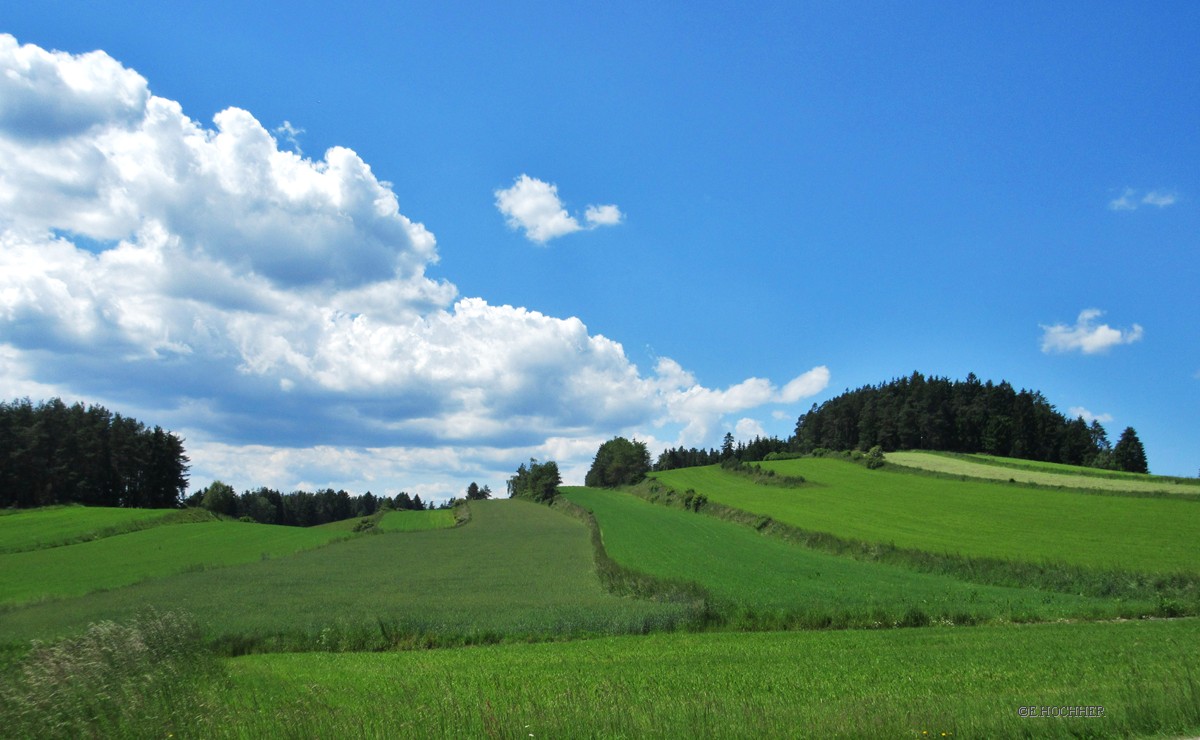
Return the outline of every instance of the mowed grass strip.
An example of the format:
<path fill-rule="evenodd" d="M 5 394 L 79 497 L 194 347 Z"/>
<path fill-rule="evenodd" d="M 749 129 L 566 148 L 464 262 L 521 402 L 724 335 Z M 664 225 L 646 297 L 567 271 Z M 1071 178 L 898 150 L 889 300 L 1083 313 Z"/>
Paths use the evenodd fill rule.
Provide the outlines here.
<path fill-rule="evenodd" d="M 286 555 L 322 545 L 348 535 L 335 531 L 212 520 L 207 522 L 161 526 L 66 546 L 0 555 L 0 605 L 10 605 L 42 599 L 78 596 L 196 569 L 226 566 Z"/>
<path fill-rule="evenodd" d="M 1200 730 L 1195 666 L 1200 659 L 1200 627 L 1195 620 L 939 628 L 879 631 L 665 634 L 572 642 L 387 653 L 257 655 L 228 660 L 229 682 L 212 684 L 199 700 L 204 709 L 194 724 L 179 728 L 183 736 L 208 737 L 911 737 L 922 738 L 1190 736 Z M 1023 717 L 1021 707 L 1094 707 L 1091 717 Z"/>
<path fill-rule="evenodd" d="M 987 462 L 967 456 L 952 456 L 928 452 L 911 451 L 886 453 L 887 462 L 907 467 L 952 475 L 981 479 L 1037 484 L 1042 486 L 1074 488 L 1104 491 L 1200 494 L 1200 485 L 1187 485 L 1174 478 L 1156 478 L 1152 476 L 1134 476 L 1130 474 L 1119 476 L 1105 475 L 1106 471 L 1091 471 L 1085 468 L 1047 463 L 1037 467 L 1030 465 L 1012 466 Z"/>
<path fill-rule="evenodd" d="M 958 453 L 940 452 L 935 454 L 960 457 L 985 464 L 1014 468 L 1071 474 L 1085 475 L 1095 477 L 1105 477 L 1117 479 L 1152 481 L 1170 481 L 1180 485 L 1200 486 L 1200 478 L 1165 476 L 1095 468 L 991 455 L 980 453 Z"/>
<path fill-rule="evenodd" d="M 759 464 L 782 475 L 805 477 L 810 483 L 794 488 L 760 485 L 715 466 L 679 469 L 651 475 L 679 492 L 692 488 L 715 502 L 771 518 L 800 529 L 935 553 L 1152 573 L 1200 573 L 1200 512 L 1194 502 L 1159 498 L 1088 496 L 1074 492 L 1014 487 L 1001 483 L 949 480 L 885 470 L 873 470 L 842 460 L 826 458 L 805 458 Z"/>
<path fill-rule="evenodd" d="M 608 555 L 621 565 L 662 578 L 696 582 L 709 590 L 736 624 L 739 612 L 796 626 L 889 626 L 920 621 L 974 623 L 992 620 L 1048 620 L 1069 617 L 1106 617 L 1119 615 L 1134 605 L 1030 589 L 969 584 L 948 576 L 920 573 L 891 565 L 866 562 L 816 551 L 763 535 L 749 527 L 680 509 L 651 504 L 624 492 L 568 486 L 563 490 L 568 499 L 592 511 L 599 523 Z"/>
<path fill-rule="evenodd" d="M 441 529 L 453 527 L 455 523 L 454 511 L 447 509 L 440 510 L 408 511 L 394 511 L 384 514 L 377 528 L 385 532 L 409 532 Z"/>
<path fill-rule="evenodd" d="M 683 607 L 615 597 L 604 591 L 595 574 L 589 535 L 584 523 L 545 507 L 520 500 L 471 502 L 471 522 L 451 529 L 366 535 L 289 557 L 214 570 L 185 573 L 51 604 L 35 604 L 0 613 L 0 635 L 12 644 L 71 633 L 102 619 L 129 619 L 143 606 L 188 611 L 204 628 L 208 639 L 217 639 L 232 650 L 301 649 L 376 649 L 396 646 L 419 635 L 437 642 L 480 641 L 631 632 L 672 626 L 686 614 Z"/>
<path fill-rule="evenodd" d="M 177 513 L 177 510 L 70 506 L 56 506 L 27 510 L 17 510 L 0 514 L 0 553 L 18 552 L 58 546 L 75 542 L 79 542 L 150 526 Z"/>

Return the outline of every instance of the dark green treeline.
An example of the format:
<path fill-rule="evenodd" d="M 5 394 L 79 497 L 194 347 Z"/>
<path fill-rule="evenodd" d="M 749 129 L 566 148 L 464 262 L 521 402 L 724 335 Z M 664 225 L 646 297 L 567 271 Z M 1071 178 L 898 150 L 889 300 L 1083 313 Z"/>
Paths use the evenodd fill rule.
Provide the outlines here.
<path fill-rule="evenodd" d="M 878 445 L 884 450 L 932 450 L 988 454 L 1033 460 L 1146 472 L 1145 454 L 1133 428 L 1125 429 L 1118 450 L 1113 450 L 1103 426 L 1094 420 L 1089 424 L 1083 418 L 1069 419 L 1057 411 L 1039 391 L 1016 390 L 1007 382 L 982 382 L 972 373 L 962 382 L 914 373 L 910 376 L 847 392 L 813 408 L 799 418 L 791 445 L 795 451 L 810 452 L 818 448 L 867 450 Z"/>
<path fill-rule="evenodd" d="M 113 413 L 100 406 L 68 405 L 57 398 L 34 405 L 29 399 L 0 404 L 0 507 L 31 507 L 73 503 L 97 506 L 159 508 L 176 507 L 187 484 L 188 461 L 181 439 L 157 426 L 150 428 L 138 420 Z"/>

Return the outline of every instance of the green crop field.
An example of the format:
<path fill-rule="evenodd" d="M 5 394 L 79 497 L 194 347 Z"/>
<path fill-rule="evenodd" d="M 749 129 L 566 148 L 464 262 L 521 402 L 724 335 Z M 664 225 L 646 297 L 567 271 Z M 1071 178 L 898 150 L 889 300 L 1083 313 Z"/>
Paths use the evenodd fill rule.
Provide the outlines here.
<path fill-rule="evenodd" d="M 386 532 L 402 532 L 419 531 L 449 528 L 455 525 L 454 513 L 449 510 L 428 510 L 424 511 L 394 511 L 386 513 L 379 522 L 379 528 Z"/>
<path fill-rule="evenodd" d="M 763 535 L 752 528 L 684 510 L 651 504 L 627 493 L 589 488 L 564 488 L 567 498 L 593 512 L 600 526 L 608 555 L 621 565 L 664 578 L 696 582 L 710 591 L 728 609 L 779 615 L 782 622 L 868 626 L 902 623 L 918 617 L 934 622 L 976 622 L 999 619 L 1046 620 L 1075 616 L 1114 616 L 1134 610 L 1135 606 L 1059 593 L 965 583 L 948 576 L 919 573 L 896 566 L 866 562 L 820 552 Z M 1153 604 L 1139 605 L 1148 613 Z"/>
<path fill-rule="evenodd" d="M 264 643 L 343 649 L 386 646 L 423 635 L 479 640 L 515 636 L 555 636 L 622 633 L 670 625 L 686 615 L 682 606 L 619 598 L 606 593 L 595 576 L 591 546 L 585 525 L 546 507 L 522 501 L 471 502 L 471 522 L 459 528 L 426 531 L 368 534 L 283 558 L 186 573 L 80 597 L 0 611 L 0 635 L 11 643 L 65 634 L 102 619 L 128 619 L 144 606 L 185 610 L 197 618 L 209 636 L 259 649 Z M 251 531 L 263 525 L 235 523 Z M 212 525 L 188 525 L 199 530 Z"/>
<path fill-rule="evenodd" d="M 211 520 L 203 523 L 165 525 L 76 544 L 0 555 L 0 605 L 11 605 L 39 599 L 76 596 L 196 569 L 219 567 L 286 555 L 321 545 L 347 535 L 334 531 Z"/>
<path fill-rule="evenodd" d="M 757 528 L 607 490 L 567 487 L 564 498 L 593 512 L 608 559 L 655 578 L 696 583 L 713 596 L 710 604 L 617 596 L 604 589 L 587 524 L 561 510 L 524 501 L 475 501 L 461 526 L 451 511 L 391 512 L 359 534 L 362 518 L 306 529 L 214 520 L 200 512 L 111 521 L 85 510 L 70 526 L 59 509 L 0 515 L 0 548 L 18 548 L 0 555 L 0 725 L 16 736 L 259 737 L 688 737 L 692 736 L 1061 737 L 1190 736 L 1200 730 L 1200 619 L 1114 619 L 1156 611 L 1156 603 L 967 582 L 955 576 L 809 549 L 770 527 Z M 799 486 L 762 485 L 715 467 L 655 473 L 661 483 L 807 530 L 934 551 L 1130 568 L 1147 572 L 1198 571 L 1193 543 L 1200 504 L 1180 499 L 1107 496 L 864 468 L 838 459 L 800 459 L 763 466 L 811 481 Z M 29 643 L 83 634 L 52 653 Z M 1021 716 L 1026 706 L 1037 714 L 1067 711 L 1085 716 Z"/>
<path fill-rule="evenodd" d="M 1200 494 L 1200 480 L 1188 481 L 1183 479 L 1158 477 L 1099 470 L 1051 463 L 1009 462 L 1008 458 L 988 458 L 979 456 L 951 455 L 930 452 L 912 451 L 886 453 L 887 462 L 907 467 L 973 478 L 1035 484 L 1043 486 L 1077 488 L 1106 491 L 1151 492 L 1189 494 Z"/>
<path fill-rule="evenodd" d="M 884 543 L 937 553 L 1154 573 L 1180 572 L 1200 573 L 1200 510 L 1195 502 L 1162 498 L 1137 498 L 1089 495 L 1067 491 L 1024 488 L 1001 483 L 949 480 L 885 470 L 872 470 L 837 458 L 807 458 L 761 463 L 761 467 L 788 476 L 804 476 L 810 483 L 794 488 L 756 484 L 746 477 L 713 466 L 672 470 L 651 475 L 677 491 L 692 489 L 719 503 L 772 518 L 794 527 L 862 541 Z"/>
<path fill-rule="evenodd" d="M 172 510 L 70 506 L 56 506 L 30 510 L 14 510 L 0 514 L 0 553 L 20 552 L 90 540 L 122 532 L 152 526 L 175 515 Z"/>
<path fill-rule="evenodd" d="M 251 656 L 228 661 L 229 683 L 209 686 L 199 701 L 204 711 L 180 732 L 194 737 L 444 737 L 957 737 L 1185 735 L 1200 727 L 1196 665 L 1200 658 L 1200 624 L 1195 620 L 832 632 L 664 634 L 547 644 L 493 646 L 382 654 L 288 654 Z M 1092 708 L 1090 717 L 1022 717 L 1022 707 L 1054 707 Z"/>

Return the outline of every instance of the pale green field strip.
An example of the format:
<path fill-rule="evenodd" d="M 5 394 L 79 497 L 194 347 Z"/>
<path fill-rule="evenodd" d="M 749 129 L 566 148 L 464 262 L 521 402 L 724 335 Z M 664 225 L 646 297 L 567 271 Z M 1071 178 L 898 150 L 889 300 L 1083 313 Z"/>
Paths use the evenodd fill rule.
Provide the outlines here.
<path fill-rule="evenodd" d="M 1011 467 L 975 461 L 967 458 L 953 457 L 932 453 L 915 452 L 891 452 L 886 454 L 886 461 L 907 467 L 972 478 L 1023 483 L 1031 483 L 1039 485 L 1107 491 L 1155 492 L 1166 493 L 1200 493 L 1200 487 L 1176 483 L 1173 479 L 1163 480 L 1120 478 L 1079 473 L 1054 472 L 1050 469 L 1038 470 L 1021 467 Z"/>
<path fill-rule="evenodd" d="M 174 514 L 176 510 L 69 506 L 57 506 L 28 510 L 18 510 L 0 515 L 0 553 L 26 551 L 90 539 L 126 528 L 139 528 Z"/>
<path fill-rule="evenodd" d="M 114 588 L 195 569 L 226 566 L 288 555 L 347 536 L 335 531 L 223 521 L 211 521 L 204 523 L 166 525 L 66 546 L 0 555 L 0 604 L 9 605 L 46 598 L 78 596 L 94 591 Z"/>
<path fill-rule="evenodd" d="M 454 513 L 450 510 L 427 510 L 423 511 L 395 511 L 384 514 L 378 526 L 383 532 L 406 532 L 431 530 L 449 528 L 455 525 Z"/>
<path fill-rule="evenodd" d="M 1045 471 L 1049 472 L 1128 480 L 1137 480 L 1153 482 L 1172 482 L 1179 485 L 1200 487 L 1200 478 L 1164 476 L 1094 468 L 1055 463 L 989 455 L 981 453 L 943 453 L 936 454 L 967 459 L 984 464 L 1013 468 Z"/>
<path fill-rule="evenodd" d="M 1200 512 L 1194 502 L 1167 499 L 1083 495 L 1067 491 L 1021 488 L 992 482 L 948 480 L 865 467 L 837 459 L 807 458 L 760 464 L 782 475 L 805 477 L 811 483 L 795 488 L 761 485 L 713 466 L 681 469 L 651 474 L 680 492 L 694 488 L 712 501 L 775 519 L 787 525 L 861 541 L 883 543 L 935 553 L 1155 573 L 1200 572 Z"/>
<path fill-rule="evenodd" d="M 570 642 L 385 653 L 255 655 L 229 660 L 230 683 L 212 685 L 200 700 L 204 710 L 184 733 L 200 737 L 879 737 L 962 738 L 1164 735 L 1189 736 L 1200 730 L 1194 668 L 1200 660 L 1200 625 L 1194 620 L 1144 622 L 936 628 L 905 630 L 762 633 L 661 634 Z M 1025 707 L 1094 707 L 1095 716 L 1026 718 L 1019 711 Z"/>
<path fill-rule="evenodd" d="M 996 619 L 1049 620 L 1072 616 L 1102 617 L 1119 615 L 1117 604 L 1078 596 L 1026 589 L 969 584 L 947 576 L 919 573 L 887 564 L 869 563 L 816 551 L 761 534 L 752 528 L 687 511 L 651 504 L 627 493 L 589 488 L 563 488 L 568 499 L 592 511 L 598 520 L 607 554 L 620 564 L 658 577 L 697 582 L 725 603 L 759 612 L 772 611 L 807 615 L 812 623 L 821 615 L 849 620 L 851 624 L 896 623 L 911 609 L 918 609 L 934 621 L 986 621 Z"/>
<path fill-rule="evenodd" d="M 381 621 L 398 630 L 457 635 L 501 634 L 505 635 L 606 634 L 635 631 L 670 622 L 684 613 L 681 606 L 618 598 L 605 592 L 595 574 L 590 539 L 585 524 L 546 507 L 522 501 L 472 502 L 470 523 L 451 529 L 366 535 L 289 557 L 206 571 L 184 573 L 64 601 L 0 611 L 0 635 L 11 643 L 69 633 L 96 621 L 129 619 L 143 606 L 183 610 L 194 615 L 211 637 L 315 633 L 331 627 L 329 640 L 380 638 Z"/>

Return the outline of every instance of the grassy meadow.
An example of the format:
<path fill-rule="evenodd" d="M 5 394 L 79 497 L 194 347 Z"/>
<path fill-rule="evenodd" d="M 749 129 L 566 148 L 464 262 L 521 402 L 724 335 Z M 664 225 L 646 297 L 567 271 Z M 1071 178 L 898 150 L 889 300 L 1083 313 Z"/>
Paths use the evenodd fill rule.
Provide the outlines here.
<path fill-rule="evenodd" d="M 807 458 L 761 464 L 778 475 L 767 484 L 715 467 L 667 471 L 634 490 L 563 488 L 564 505 L 551 507 L 520 500 L 476 501 L 457 511 L 389 512 L 306 529 L 217 520 L 202 513 L 117 512 L 69 507 L 0 515 L 0 723 L 16 737 L 795 737 L 1083 737 L 1188 736 L 1200 731 L 1200 619 L 1141 618 L 1164 612 L 1160 594 L 1093 596 L 1020 582 L 1003 585 L 865 556 L 864 551 L 811 548 L 772 522 L 864 543 L 892 543 L 920 552 L 1013 562 L 1065 562 L 1117 580 L 1145 573 L 1200 574 L 1200 504 L 1185 499 L 1104 495 L 889 469 L 871 470 L 838 458 Z M 666 488 L 703 494 L 713 505 L 689 511 Z M 1051 713 L 1072 706 L 1091 716 L 1021 716 L 1026 706 Z M 779 485 L 781 476 L 803 476 L 807 483 Z M 638 579 L 638 588 L 620 589 L 621 578 Z"/>
<path fill-rule="evenodd" d="M 179 512 L 161 509 L 115 508 L 107 507 L 54 506 L 31 510 L 0 510 L 0 553 L 20 552 L 83 542 L 150 527 L 179 518 Z"/>
<path fill-rule="evenodd" d="M 115 589 L 0 611 L 0 635 L 11 644 L 69 634 L 102 619 L 131 619 L 141 608 L 180 609 L 196 616 L 207 638 L 218 642 L 226 652 L 278 649 L 381 649 L 399 645 L 550 638 L 645 631 L 670 626 L 689 615 L 683 606 L 620 598 L 607 593 L 594 576 L 591 547 L 585 525 L 548 508 L 520 500 L 472 502 L 470 523 L 458 528 L 421 531 L 366 533 L 287 557 L 195 570 Z M 228 526 L 246 528 L 248 538 L 257 530 L 289 529 L 300 536 L 317 531 L 238 522 Z M 142 556 L 153 560 L 153 551 L 143 551 Z M 322 530 L 325 537 L 340 533 Z"/>
<path fill-rule="evenodd" d="M 210 520 L 200 523 L 165 525 L 74 544 L 0 555 L 0 606 L 10 606 L 32 601 L 78 596 L 190 571 L 215 568 L 275 558 L 324 545 L 345 535 L 336 531 Z"/>
<path fill-rule="evenodd" d="M 254 655 L 228 661 L 228 684 L 213 686 L 198 699 L 204 709 L 177 733 L 181 737 L 838 737 L 1095 737 L 1190 733 L 1200 726 L 1196 665 L 1200 658 L 1200 625 L 1195 620 L 1142 622 L 870 630 L 648 635 L 568 642 L 384 653 Z M 1023 717 L 1022 707 L 1092 708 L 1092 717 Z"/>
<path fill-rule="evenodd" d="M 1190 500 L 1085 495 L 1077 492 L 1029 488 L 996 482 L 942 479 L 884 469 L 874 470 L 838 458 L 804 458 L 760 463 L 761 468 L 807 479 L 805 486 L 787 487 L 757 484 L 747 477 L 712 466 L 652 473 L 653 478 L 678 491 L 693 489 L 712 501 L 810 531 L 824 532 L 845 538 L 943 554 L 1149 573 L 1200 573 L 1200 509 Z"/>
<path fill-rule="evenodd" d="M 381 517 L 378 527 L 385 532 L 409 532 L 442 529 L 455 526 L 456 522 L 454 512 L 447 510 L 426 510 L 422 511 L 394 511 L 388 512 Z"/>
<path fill-rule="evenodd" d="M 680 509 L 654 505 L 627 493 L 591 488 L 565 488 L 566 498 L 590 510 L 598 520 L 607 554 L 620 564 L 661 578 L 696 582 L 716 598 L 723 616 L 735 622 L 750 620 L 780 625 L 877 627 L 904 624 L 970 624 L 992 621 L 1045 621 L 1075 617 L 1108 618 L 1153 610 L 1153 603 L 1132 604 L 1054 592 L 967 583 L 948 576 L 917 572 L 889 564 L 872 563 L 809 549 L 781 539 L 764 536 L 753 528 Z"/>

